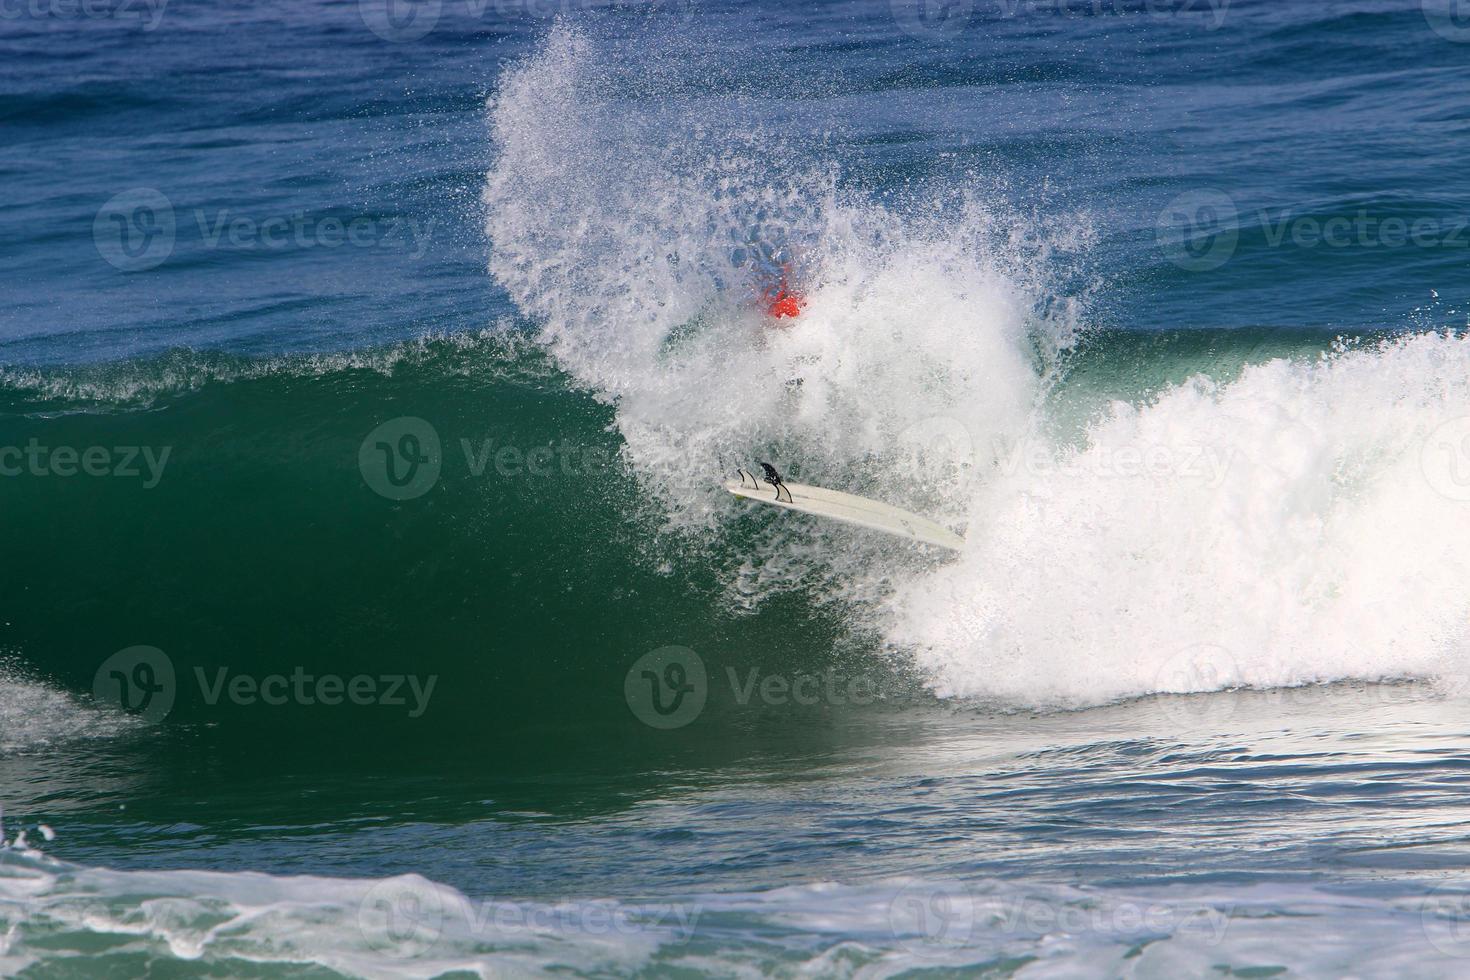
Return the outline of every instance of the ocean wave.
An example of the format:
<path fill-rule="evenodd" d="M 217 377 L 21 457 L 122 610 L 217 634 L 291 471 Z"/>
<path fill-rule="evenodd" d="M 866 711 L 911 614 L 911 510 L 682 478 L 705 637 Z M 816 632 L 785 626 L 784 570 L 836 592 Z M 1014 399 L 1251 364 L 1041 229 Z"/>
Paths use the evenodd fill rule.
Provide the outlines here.
<path fill-rule="evenodd" d="M 160 356 L 82 365 L 43 367 L 0 364 L 0 413 L 35 414 L 149 409 L 168 399 L 198 391 L 207 385 L 275 378 L 316 378 L 362 371 L 388 377 L 401 368 L 428 368 L 443 378 L 476 374 L 497 382 L 557 383 L 562 377 L 524 334 L 508 325 L 473 333 L 434 334 L 380 347 L 340 351 L 259 357 L 178 348 Z"/>
<path fill-rule="evenodd" d="M 994 696 L 1029 703 L 1091 704 L 1139 694 L 1300 685 L 1344 679 L 1461 676 L 1470 646 L 1470 602 L 1461 586 L 1470 572 L 1470 526 L 1465 510 L 1470 493 L 1470 336 L 1426 333 L 1340 348 L 1314 359 L 1272 358 L 1223 383 L 1200 375 L 1138 402 L 1116 401 L 1091 423 L 1079 445 L 1019 441 L 995 447 L 994 475 L 970 503 L 970 547 L 959 561 L 906 582 L 892 602 L 892 642 L 915 651 L 941 691 L 961 696 Z"/>
<path fill-rule="evenodd" d="M 477 976 L 659 976 L 682 971 L 719 976 L 793 975 L 895 977 L 917 970 L 981 971 L 990 976 L 1134 974 L 1200 975 L 1216 971 L 1301 975 L 1453 975 L 1470 949 L 1458 929 L 1467 895 L 1459 885 L 1425 886 L 1183 885 L 1138 889 L 1086 887 L 1025 880 L 909 878 L 859 885 L 822 882 L 758 892 L 686 895 L 657 901 L 477 899 L 414 874 L 378 880 L 191 871 L 120 871 L 63 863 L 25 846 L 0 849 L 0 969 L 70 977 L 109 968 L 135 973 L 179 967 L 291 977 L 309 965 L 339 976 L 430 977 L 458 971 Z"/>
<path fill-rule="evenodd" d="M 1460 333 L 1426 333 L 1333 344 L 1244 331 L 1189 359 L 1162 349 L 1147 364 L 1087 342 L 1089 226 L 1019 215 L 972 186 L 884 201 L 852 191 L 819 152 L 740 124 L 739 99 L 662 102 L 644 117 L 631 112 L 641 85 L 700 72 L 677 51 L 558 27 L 539 52 L 508 70 L 488 112 L 497 155 L 486 182 L 492 272 L 532 322 L 560 368 L 612 404 L 630 471 L 664 503 L 671 525 L 695 536 L 744 609 L 791 589 L 843 603 L 900 658 L 915 657 L 941 694 L 1035 706 L 1077 706 L 1154 693 L 1441 675 L 1465 657 L 1467 525 L 1459 490 L 1459 426 L 1470 413 L 1470 340 Z M 967 552 L 949 565 L 909 560 L 859 534 L 770 516 L 771 536 L 746 549 L 737 567 L 720 557 L 740 525 L 715 484 L 688 475 L 761 458 L 805 481 L 861 492 L 932 516 L 969 535 Z M 773 326 L 751 303 L 749 240 L 791 250 L 807 304 L 795 321 Z"/>

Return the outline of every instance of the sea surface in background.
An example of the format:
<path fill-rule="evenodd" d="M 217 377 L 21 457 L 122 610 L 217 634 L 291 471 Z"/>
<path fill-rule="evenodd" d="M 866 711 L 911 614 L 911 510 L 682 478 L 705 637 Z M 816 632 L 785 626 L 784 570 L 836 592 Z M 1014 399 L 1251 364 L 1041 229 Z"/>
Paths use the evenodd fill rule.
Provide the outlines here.
<path fill-rule="evenodd" d="M 1448 5 L 1376 2 L 586 3 L 39 1 L 0 10 L 0 800 L 0 973 L 34 976 L 628 975 L 1462 976 L 1470 971 L 1470 334 L 1469 25 Z M 932 515 L 968 538 L 955 556 L 729 500 L 720 477 L 755 462 Z M 803 300 L 802 315 L 773 325 L 758 301 L 784 274 Z"/>

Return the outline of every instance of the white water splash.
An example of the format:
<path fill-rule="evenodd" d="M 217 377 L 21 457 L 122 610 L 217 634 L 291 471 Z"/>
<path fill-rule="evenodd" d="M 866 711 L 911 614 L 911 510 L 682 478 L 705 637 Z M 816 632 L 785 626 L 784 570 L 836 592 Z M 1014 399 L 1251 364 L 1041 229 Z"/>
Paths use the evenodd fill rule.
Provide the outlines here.
<path fill-rule="evenodd" d="M 569 374 L 614 406 L 631 468 L 665 503 L 672 525 L 698 530 L 714 555 L 724 530 L 746 515 L 714 489 L 731 462 L 768 459 L 805 480 L 870 494 L 963 528 L 971 545 L 957 562 L 929 569 L 889 543 L 799 521 L 778 522 L 739 571 L 735 590 L 745 603 L 790 587 L 854 600 L 864 622 L 926 668 L 938 693 L 1032 705 L 1085 705 L 1156 692 L 1464 673 L 1470 603 L 1470 507 L 1451 487 L 1470 453 L 1447 427 L 1470 415 L 1470 341 L 1439 334 L 1248 366 L 1239 377 L 1207 378 L 1081 406 L 1059 397 L 1051 355 L 1072 344 L 1081 307 L 1047 285 L 1057 245 L 1085 246 L 1085 228 L 1069 240 L 1008 217 L 970 187 L 934 195 L 928 206 L 894 208 L 845 191 L 819 153 L 782 156 L 785 144 L 760 132 L 749 106 L 679 87 L 678 54 L 654 53 L 559 27 L 540 52 L 507 72 L 488 114 L 497 154 L 485 191 L 495 274 Z M 803 249 L 807 308 L 797 320 L 775 325 L 753 308 L 732 241 L 776 224 Z"/>

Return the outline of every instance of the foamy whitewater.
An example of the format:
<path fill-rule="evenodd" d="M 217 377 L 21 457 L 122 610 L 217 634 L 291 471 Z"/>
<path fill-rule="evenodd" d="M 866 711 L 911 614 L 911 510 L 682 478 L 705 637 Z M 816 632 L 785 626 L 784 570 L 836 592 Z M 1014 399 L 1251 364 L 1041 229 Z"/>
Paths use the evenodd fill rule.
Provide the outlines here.
<path fill-rule="evenodd" d="M 30 977 L 1070 977 L 1462 977 L 1470 975 L 1470 277 L 1467 35 L 1441 3 L 1026 4 L 667 2 L 524 4 L 193 0 L 190 4 L 2 5 L 0 274 L 0 975 Z M 731 498 L 721 480 L 762 461 L 796 480 L 879 498 L 940 521 L 967 539 L 956 554 Z M 800 315 L 776 320 L 763 307 L 783 285 L 800 295 Z"/>
<path fill-rule="evenodd" d="M 47 828 L 8 818 L 0 861 L 0 970 L 64 976 L 170 968 L 223 974 L 293 975 L 314 966 L 345 976 L 660 976 L 677 970 L 721 976 L 793 975 L 895 977 L 922 969 L 1027 976 L 1197 976 L 1220 970 L 1314 976 L 1460 976 L 1470 949 L 1463 927 L 1470 894 L 1455 871 L 1465 846 L 1455 829 L 1461 773 L 1454 763 L 1467 702 L 1401 686 L 1236 697 L 1230 704 L 1168 700 L 1044 716 L 1022 726 L 1014 715 L 961 720 L 919 710 L 858 754 L 869 791 L 857 792 L 835 773 L 804 783 L 800 801 L 771 784 L 691 786 L 611 821 L 573 822 L 560 830 L 565 853 L 586 853 L 610 829 L 620 838 L 646 826 L 661 846 L 636 850 L 638 871 L 613 897 L 594 892 L 529 900 L 448 886 L 416 873 L 338 876 L 192 870 L 115 870 L 71 864 L 41 852 L 67 848 L 66 831 L 47 844 Z M 774 884 L 756 889 L 666 888 L 655 882 L 699 862 L 698 851 L 738 877 L 751 871 Z M 452 851 L 484 839 L 513 842 L 513 823 L 497 821 L 435 832 Z M 814 834 L 798 867 L 786 855 L 751 853 L 749 834 L 771 842 Z M 1383 815 L 1384 791 L 1390 784 L 1416 788 L 1418 812 Z M 863 847 L 868 868 L 855 880 L 824 879 L 821 872 L 846 865 L 851 847 Z M 1339 867 L 1330 880 L 1308 873 L 1326 847 Z M 719 814 L 738 813 L 747 830 L 724 842 Z M 400 866 L 399 832 L 390 830 L 379 863 Z M 1272 871 L 1251 871 L 1243 847 L 1266 851 Z M 1114 871 L 1097 882 L 1068 882 L 1066 869 Z M 920 850 L 933 867 L 926 875 L 897 871 Z M 1345 711 L 1375 737 L 1341 729 Z M 1176 811 L 1167 829 L 1150 813 L 1162 808 Z M 1180 808 L 1214 786 L 1202 810 Z M 1064 848 L 1051 838 L 1074 821 Z M 862 829 L 857 839 L 841 835 L 845 823 Z"/>
<path fill-rule="evenodd" d="M 1470 343 L 1464 336 L 1427 335 L 1340 349 L 1315 360 L 1270 360 L 1222 383 L 1200 376 L 1136 403 L 1116 402 L 1089 426 L 1079 446 L 1011 444 L 996 471 L 970 503 L 970 546 L 961 560 L 904 585 L 892 604 L 895 642 L 916 647 L 943 694 L 1077 705 L 1148 693 L 1290 686 L 1344 679 L 1435 678 L 1463 684 L 1470 655 L 1470 520 L 1466 519 L 1463 475 L 1454 471 L 1470 411 Z"/>
<path fill-rule="evenodd" d="M 525 904 L 477 900 L 415 876 L 368 881 L 199 872 L 118 872 L 70 867 L 23 846 L 0 852 L 0 925 L 0 969 L 18 975 L 44 962 L 20 941 L 45 933 L 49 975 L 85 977 L 90 969 L 167 958 L 203 969 L 248 972 L 315 967 L 350 976 L 425 978 L 460 973 L 487 978 L 511 975 L 658 975 L 676 971 L 729 976 L 794 975 L 897 977 L 919 970 L 1013 972 L 1039 976 L 1195 976 L 1269 946 L 1286 973 L 1372 976 L 1407 971 L 1422 976 L 1451 976 L 1465 945 L 1452 918 L 1463 896 L 1446 891 L 1434 905 L 1307 887 L 1261 887 L 1232 892 L 1196 886 L 1105 893 L 1062 885 L 909 880 L 857 887 L 823 883 L 746 895 L 695 895 L 683 901 L 631 907 L 614 901 Z M 1299 917 L 1330 917 L 1342 934 L 1303 935 L 1294 928 Z M 92 952 L 98 933 L 108 936 L 106 953 Z"/>
<path fill-rule="evenodd" d="M 489 110 L 497 157 L 485 190 L 492 268 L 566 370 L 614 406 L 630 469 L 663 497 L 675 524 L 709 525 L 742 517 L 713 488 L 713 474 L 765 458 L 804 481 L 854 489 L 945 520 L 968 535 L 961 560 L 896 573 L 891 548 L 818 526 L 805 532 L 839 543 L 826 572 L 845 601 L 859 601 L 897 653 L 914 656 L 939 694 L 1028 706 L 1084 706 L 1153 693 L 1289 686 L 1346 679 L 1463 678 L 1470 647 L 1470 527 L 1456 458 L 1470 411 L 1470 339 L 1448 332 L 1338 345 L 1327 353 L 1249 362 L 1236 373 L 1078 397 L 1063 388 L 1086 296 L 1053 293 L 1048 269 L 1089 246 L 1085 226 L 1060 237 L 988 208 L 974 193 L 915 195 L 898 209 L 838 189 L 820 164 L 696 99 L 629 120 L 623 97 L 680 57 L 644 39 L 608 44 L 560 27 L 540 53 L 510 71 Z M 808 285 L 802 317 L 775 328 L 751 310 L 746 239 L 794 242 Z M 762 573 L 746 569 L 740 588 L 760 590 Z"/>

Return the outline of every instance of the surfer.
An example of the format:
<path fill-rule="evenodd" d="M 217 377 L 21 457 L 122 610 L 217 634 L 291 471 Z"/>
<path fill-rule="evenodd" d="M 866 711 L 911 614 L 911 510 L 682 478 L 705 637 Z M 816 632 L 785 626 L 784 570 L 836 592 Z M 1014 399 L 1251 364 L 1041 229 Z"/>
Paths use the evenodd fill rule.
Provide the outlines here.
<path fill-rule="evenodd" d="M 743 244 L 734 257 L 737 263 L 747 266 L 756 301 L 764 312 L 775 321 L 799 316 L 805 304 L 804 298 L 791 288 L 794 266 L 798 265 L 797 248 L 788 240 L 788 230 L 784 225 L 763 220 L 750 229 Z"/>
<path fill-rule="evenodd" d="M 775 319 L 794 318 L 799 315 L 804 304 L 804 300 L 790 288 L 788 279 L 790 272 L 790 263 L 782 265 L 778 280 L 775 284 L 767 286 L 762 292 L 761 298 L 768 314 Z"/>
<path fill-rule="evenodd" d="M 781 264 L 778 272 L 773 273 L 774 282 L 770 282 L 760 291 L 760 303 L 777 328 L 785 328 L 781 322 L 783 318 L 795 318 L 799 316 L 805 304 L 805 299 L 790 287 L 791 265 L 789 261 Z M 789 379 L 786 383 L 788 389 L 796 390 L 802 386 L 804 379 L 799 375 Z"/>

